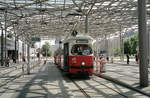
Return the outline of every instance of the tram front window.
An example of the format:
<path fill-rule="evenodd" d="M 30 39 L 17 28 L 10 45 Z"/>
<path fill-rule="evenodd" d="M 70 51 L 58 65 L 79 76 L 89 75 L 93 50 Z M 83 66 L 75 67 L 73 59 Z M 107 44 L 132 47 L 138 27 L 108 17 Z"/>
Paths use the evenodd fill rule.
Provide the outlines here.
<path fill-rule="evenodd" d="M 71 50 L 71 53 L 74 55 L 88 55 L 92 54 L 92 48 L 90 46 L 83 44 L 76 44 L 78 45 L 74 45 Z"/>

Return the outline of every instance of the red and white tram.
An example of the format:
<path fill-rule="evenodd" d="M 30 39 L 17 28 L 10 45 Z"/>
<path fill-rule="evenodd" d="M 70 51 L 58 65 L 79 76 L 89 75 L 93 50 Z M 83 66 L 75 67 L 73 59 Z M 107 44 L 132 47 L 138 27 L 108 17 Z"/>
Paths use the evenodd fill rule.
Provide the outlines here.
<path fill-rule="evenodd" d="M 68 72 L 70 74 L 78 74 L 82 73 L 90 75 L 92 75 L 93 71 L 93 69 L 94 65 L 93 67 L 94 58 L 92 48 L 92 43 L 93 39 L 90 36 L 86 35 L 77 35 L 75 36 L 76 37 L 72 36 L 62 42 L 63 48 L 64 49 L 60 48 L 56 50 L 58 51 L 56 51 L 54 56 L 55 64 L 56 64 L 62 69 L 66 72 Z"/>

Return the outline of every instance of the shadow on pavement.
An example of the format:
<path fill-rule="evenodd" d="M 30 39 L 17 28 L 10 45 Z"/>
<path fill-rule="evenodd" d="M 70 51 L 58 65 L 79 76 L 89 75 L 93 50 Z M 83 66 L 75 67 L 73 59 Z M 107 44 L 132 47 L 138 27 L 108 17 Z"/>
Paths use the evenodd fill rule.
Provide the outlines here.
<path fill-rule="evenodd" d="M 39 71 L 38 74 L 37 74 L 28 82 L 21 88 L 23 89 L 19 91 L 17 96 L 15 97 L 20 98 L 29 98 L 27 97 L 34 98 L 40 98 L 38 97 L 47 98 L 71 98 L 68 96 L 70 96 L 69 94 L 68 87 L 65 86 L 63 78 L 61 78 L 61 74 L 60 73 L 53 64 L 54 63 L 47 63 L 47 64 L 42 66 Z"/>

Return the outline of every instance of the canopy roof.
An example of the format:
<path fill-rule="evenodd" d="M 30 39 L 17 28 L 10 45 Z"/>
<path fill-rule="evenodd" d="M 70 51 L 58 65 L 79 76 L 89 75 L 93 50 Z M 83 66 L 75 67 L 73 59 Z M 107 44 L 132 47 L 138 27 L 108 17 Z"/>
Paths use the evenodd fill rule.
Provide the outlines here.
<path fill-rule="evenodd" d="M 88 27 L 88 34 L 95 38 L 107 34 L 111 34 L 124 29 L 124 28 L 128 28 L 138 24 L 137 21 L 138 23 L 137 13 L 138 13 L 137 9 L 138 3 L 137 5 L 137 0 L 0 0 L 0 17 L 1 25 L 3 27 L 5 22 L 6 27 L 10 27 L 16 34 L 22 38 L 27 38 L 27 39 L 31 37 L 36 36 L 43 38 L 60 38 L 69 34 L 75 29 L 77 31 L 83 33 L 85 32 L 85 27 Z M 150 17 L 150 0 L 147 0 L 147 18 L 149 21 Z M 88 26 L 84 24 L 86 24 L 86 15 L 88 18 Z"/>

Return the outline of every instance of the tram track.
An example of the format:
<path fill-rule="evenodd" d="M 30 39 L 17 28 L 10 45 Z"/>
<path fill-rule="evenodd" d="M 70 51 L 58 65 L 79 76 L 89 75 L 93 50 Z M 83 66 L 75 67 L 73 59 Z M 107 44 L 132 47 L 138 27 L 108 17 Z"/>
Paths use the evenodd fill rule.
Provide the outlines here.
<path fill-rule="evenodd" d="M 72 82 L 83 94 L 86 98 L 91 98 L 91 96 L 89 96 L 83 88 L 76 83 L 73 79 L 69 78 Z"/>
<path fill-rule="evenodd" d="M 129 97 L 125 95 L 114 89 L 108 86 L 103 83 L 100 82 L 92 78 L 92 80 L 108 88 L 112 90 L 122 96 L 126 98 L 130 98 Z"/>
<path fill-rule="evenodd" d="M 85 82 L 85 80 L 82 81 L 86 83 L 90 82 L 91 82 L 92 79 L 94 85 L 94 82 L 99 84 L 107 88 L 112 91 L 117 92 L 115 93 L 125 98 L 131 98 L 126 95 L 122 93 L 121 93 L 118 91 L 108 86 L 103 83 L 102 83 L 99 81 L 98 81 L 95 79 L 91 77 L 91 79 L 90 80 Z M 93 97 L 89 95 L 77 82 L 76 84 L 76 80 L 75 82 L 72 78 L 69 78 L 72 82 L 83 94 L 86 98 L 91 98 Z M 91 85 L 91 86 L 95 87 L 92 85 Z M 95 90 L 93 89 L 92 89 L 93 91 Z M 96 95 L 99 96 L 101 95 Z M 90 84 L 91 83 L 89 83 L 89 84 Z"/>

